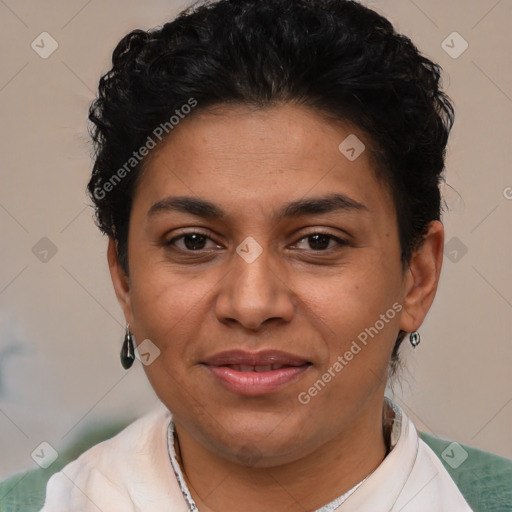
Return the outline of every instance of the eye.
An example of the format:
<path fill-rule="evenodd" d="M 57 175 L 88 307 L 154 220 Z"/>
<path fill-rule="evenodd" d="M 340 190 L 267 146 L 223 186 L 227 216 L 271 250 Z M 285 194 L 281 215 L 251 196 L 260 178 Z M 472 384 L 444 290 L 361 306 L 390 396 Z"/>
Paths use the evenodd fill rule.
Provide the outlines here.
<path fill-rule="evenodd" d="M 209 236 L 204 233 L 199 232 L 195 231 L 184 233 L 172 239 L 165 243 L 166 246 L 174 246 L 180 250 L 185 251 L 198 252 L 209 248 L 206 246 L 208 241 L 212 242 L 213 246 L 212 249 L 218 247 L 219 247 Z M 179 241 L 182 244 L 178 244 Z"/>
<path fill-rule="evenodd" d="M 309 246 L 302 249 L 308 250 L 312 250 L 316 252 L 322 251 L 326 251 L 336 249 L 336 245 L 335 247 L 330 246 L 331 242 L 335 242 L 338 246 L 344 246 L 349 245 L 348 242 L 333 235 L 326 233 L 316 232 L 318 233 L 311 233 L 304 237 L 299 240 L 295 246 L 296 248 L 300 242 L 307 241 Z"/>
<path fill-rule="evenodd" d="M 199 252 L 222 247 L 205 233 L 197 231 L 190 231 L 173 238 L 165 243 L 165 246 L 170 246 L 184 252 Z M 321 232 L 310 233 L 298 240 L 293 247 L 296 248 L 318 252 L 335 250 L 341 246 L 348 246 L 348 242 L 340 238 L 330 234 Z M 300 243 L 309 245 L 306 247 L 300 247 Z M 208 248 L 208 242 L 212 244 Z"/>

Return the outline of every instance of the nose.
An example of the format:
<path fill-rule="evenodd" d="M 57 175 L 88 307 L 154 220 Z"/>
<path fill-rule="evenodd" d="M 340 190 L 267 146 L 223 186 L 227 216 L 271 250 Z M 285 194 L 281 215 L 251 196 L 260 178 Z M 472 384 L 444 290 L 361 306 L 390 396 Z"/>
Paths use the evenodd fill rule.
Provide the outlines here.
<path fill-rule="evenodd" d="M 287 323 L 291 321 L 294 313 L 294 308 L 293 292 L 286 280 L 285 273 L 279 270 L 280 266 L 275 260 L 271 262 L 271 255 L 264 248 L 262 253 L 253 261 L 244 259 L 239 253 L 234 253 L 229 271 L 223 280 L 216 302 L 216 312 L 218 320 L 227 323 L 237 323 L 249 330 L 258 330 L 271 321 Z"/>

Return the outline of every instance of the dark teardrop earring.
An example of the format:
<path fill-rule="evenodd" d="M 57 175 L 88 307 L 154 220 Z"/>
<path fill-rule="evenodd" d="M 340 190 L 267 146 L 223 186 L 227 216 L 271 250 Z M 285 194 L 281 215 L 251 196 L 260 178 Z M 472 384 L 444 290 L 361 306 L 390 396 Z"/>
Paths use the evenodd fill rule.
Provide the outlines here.
<path fill-rule="evenodd" d="M 126 332 L 120 356 L 121 362 L 124 369 L 128 369 L 132 366 L 135 359 L 134 345 L 133 338 L 128 325 L 126 327 Z"/>
<path fill-rule="evenodd" d="M 420 336 L 419 332 L 415 331 L 415 332 L 410 333 L 409 338 L 411 344 L 413 348 L 415 348 L 419 345 L 420 341 Z"/>

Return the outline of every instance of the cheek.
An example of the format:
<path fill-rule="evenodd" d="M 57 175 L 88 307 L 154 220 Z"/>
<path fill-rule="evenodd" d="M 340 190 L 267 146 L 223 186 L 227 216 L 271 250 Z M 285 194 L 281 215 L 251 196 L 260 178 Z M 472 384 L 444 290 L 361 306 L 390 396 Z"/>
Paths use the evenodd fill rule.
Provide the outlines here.
<path fill-rule="evenodd" d="M 167 343 L 169 337 L 180 339 L 175 333 L 187 325 L 187 316 L 193 311 L 194 305 L 198 300 L 192 286 L 184 287 L 179 279 L 173 279 L 169 272 L 148 265 L 145 269 L 133 276 L 131 292 L 131 303 L 136 324 L 135 328 L 144 336 L 153 340 L 163 349 Z"/>
<path fill-rule="evenodd" d="M 330 366 L 339 356 L 343 357 L 345 353 L 353 369 L 365 366 L 381 371 L 386 366 L 399 329 L 399 313 L 402 307 L 400 303 L 400 274 L 395 269 L 383 268 L 379 263 L 383 259 L 379 256 L 371 262 L 367 261 L 346 271 L 342 268 L 339 274 L 325 282 L 318 282 L 313 293 L 311 286 L 303 290 L 303 302 L 310 311 L 309 317 L 320 319 L 316 324 L 322 334 L 328 348 L 328 358 Z"/>
<path fill-rule="evenodd" d="M 360 325 L 364 327 L 369 323 L 373 324 L 392 304 L 400 298 L 401 282 L 399 275 L 395 268 L 384 268 L 379 262 L 382 258 L 372 259 L 367 258 L 356 263 L 349 268 L 341 268 L 338 273 L 330 275 L 327 279 L 321 276 L 316 282 L 309 281 L 301 290 L 301 300 L 308 305 L 329 324 L 332 322 L 336 325 Z"/>

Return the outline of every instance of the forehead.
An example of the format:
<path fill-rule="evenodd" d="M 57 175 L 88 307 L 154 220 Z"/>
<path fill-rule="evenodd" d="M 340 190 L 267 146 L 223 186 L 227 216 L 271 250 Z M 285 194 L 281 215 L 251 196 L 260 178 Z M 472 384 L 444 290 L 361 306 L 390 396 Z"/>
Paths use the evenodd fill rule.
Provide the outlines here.
<path fill-rule="evenodd" d="M 235 205 L 242 209 L 244 204 L 259 205 L 270 215 L 278 204 L 309 195 L 317 197 L 338 192 L 359 203 L 371 203 L 373 210 L 377 207 L 392 208 L 391 200 L 377 178 L 368 140 L 363 132 L 347 123 L 335 123 L 307 108 L 286 104 L 258 110 L 246 106 L 228 107 L 224 106 L 206 111 L 198 111 L 182 121 L 146 161 L 135 198 L 138 202 L 143 201 L 147 209 L 168 195 L 193 196 L 208 199 L 212 202 Z"/>

